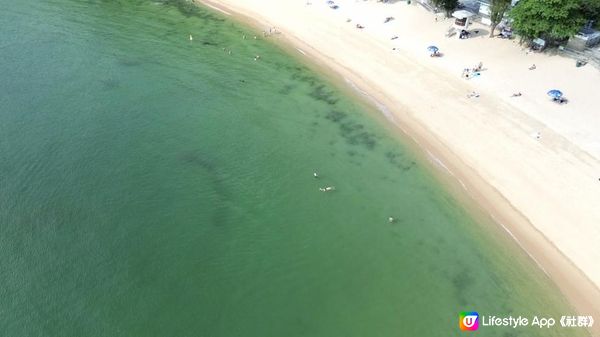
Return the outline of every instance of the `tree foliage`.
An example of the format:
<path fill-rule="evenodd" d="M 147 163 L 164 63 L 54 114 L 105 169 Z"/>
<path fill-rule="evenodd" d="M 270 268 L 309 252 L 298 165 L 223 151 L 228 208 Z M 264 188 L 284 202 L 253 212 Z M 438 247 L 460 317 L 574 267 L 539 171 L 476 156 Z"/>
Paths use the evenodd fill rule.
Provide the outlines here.
<path fill-rule="evenodd" d="M 596 24 L 598 24 L 600 20 L 600 0 L 583 0 L 582 3 L 582 8 L 583 14 L 586 19 L 595 21 Z"/>
<path fill-rule="evenodd" d="M 491 28 L 490 37 L 493 37 L 494 31 L 496 27 L 501 21 L 503 19 L 504 15 L 510 7 L 511 3 L 511 0 L 491 0 L 490 7 L 490 12 Z"/>
<path fill-rule="evenodd" d="M 449 17 L 454 9 L 456 9 L 458 5 L 458 0 L 432 0 L 433 4 L 437 7 L 443 9 L 445 12 L 447 17 Z"/>
<path fill-rule="evenodd" d="M 578 32 L 585 22 L 584 14 L 582 10 L 582 4 L 584 0 L 521 0 L 517 4 L 510 12 L 510 16 L 513 20 L 513 26 L 522 37 L 529 40 L 539 37 L 551 40 L 562 40 L 568 38 Z"/>

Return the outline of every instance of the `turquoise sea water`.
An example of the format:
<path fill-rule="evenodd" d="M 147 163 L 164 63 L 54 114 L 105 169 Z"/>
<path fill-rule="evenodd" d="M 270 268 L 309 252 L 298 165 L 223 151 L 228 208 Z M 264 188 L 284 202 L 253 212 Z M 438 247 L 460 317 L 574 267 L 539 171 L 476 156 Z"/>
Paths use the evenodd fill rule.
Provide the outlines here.
<path fill-rule="evenodd" d="M 559 315 L 573 312 L 546 277 L 512 243 L 499 242 L 446 192 L 375 115 L 267 40 L 241 39 L 257 33 L 230 20 L 179 1 L 26 0 L 2 3 L 0 39 L 0 326 L 1 336 L 263 336 L 459 336 L 458 312 L 473 310 L 494 315 Z M 563 336 L 559 329 L 484 329 L 477 333 L 482 336 Z M 334 193 L 319 192 L 323 186 L 336 186 Z M 388 215 L 398 219 L 388 224 Z"/>

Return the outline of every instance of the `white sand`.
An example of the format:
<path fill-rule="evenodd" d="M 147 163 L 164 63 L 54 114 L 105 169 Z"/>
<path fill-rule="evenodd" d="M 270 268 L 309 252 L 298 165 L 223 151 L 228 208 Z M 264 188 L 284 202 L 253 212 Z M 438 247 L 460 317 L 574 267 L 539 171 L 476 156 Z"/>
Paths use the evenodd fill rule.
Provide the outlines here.
<path fill-rule="evenodd" d="M 522 245 L 549 274 L 580 311 L 595 313 L 596 319 L 600 319 L 600 178 L 600 109 L 594 104 L 600 97 L 600 72 L 590 65 L 576 69 L 574 60 L 542 54 L 526 54 L 517 42 L 487 37 L 490 28 L 476 25 L 472 28 L 485 30 L 483 36 L 465 40 L 444 37 L 452 21 L 441 18 L 435 23 L 435 16 L 418 5 L 401 2 L 389 4 L 351 0 L 337 0 L 338 10 L 329 9 L 323 0 L 311 0 L 311 6 L 304 0 L 213 0 L 212 3 L 234 13 L 253 18 L 268 31 L 269 27 L 276 27 L 284 38 L 302 50 L 303 56 L 316 60 L 340 74 L 393 111 L 395 121 L 422 145 L 438 155 L 485 208 L 508 227 Z M 463 68 L 473 67 L 481 61 L 486 69 L 479 77 L 467 80 L 460 77 Z M 562 90 L 570 103 L 560 106 L 550 101 L 545 92 L 555 88 Z M 433 44 L 439 46 L 444 57 L 431 59 L 425 47 Z M 481 94 L 477 99 L 465 97 L 472 90 Z M 393 16 L 396 20 L 383 24 L 386 16 Z M 522 92 L 522 97 L 510 97 L 513 92 Z M 354 28 L 358 22 L 367 28 L 361 30 Z M 528 67 L 535 62 L 537 69 L 529 71 Z"/>

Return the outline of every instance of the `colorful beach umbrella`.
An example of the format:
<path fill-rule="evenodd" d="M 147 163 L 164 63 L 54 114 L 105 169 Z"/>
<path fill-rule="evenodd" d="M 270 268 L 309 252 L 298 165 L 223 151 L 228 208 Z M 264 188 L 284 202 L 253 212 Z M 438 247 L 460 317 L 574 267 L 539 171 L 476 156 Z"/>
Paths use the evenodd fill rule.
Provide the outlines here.
<path fill-rule="evenodd" d="M 435 53 L 439 51 L 439 48 L 435 46 L 432 45 L 432 46 L 427 47 L 427 50 L 430 52 Z"/>
<path fill-rule="evenodd" d="M 556 99 L 561 98 L 563 94 L 560 90 L 554 89 L 547 92 L 548 96 L 549 96 Z"/>

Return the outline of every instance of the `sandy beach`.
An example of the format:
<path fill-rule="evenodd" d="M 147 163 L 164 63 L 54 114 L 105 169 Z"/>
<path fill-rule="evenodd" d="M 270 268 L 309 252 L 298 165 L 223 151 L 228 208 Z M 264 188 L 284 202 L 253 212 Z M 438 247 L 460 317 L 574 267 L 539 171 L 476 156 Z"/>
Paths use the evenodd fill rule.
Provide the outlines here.
<path fill-rule="evenodd" d="M 206 3 L 215 9 L 251 20 L 262 30 L 276 29 L 280 33 L 266 37 L 285 41 L 298 49 L 299 54 L 332 70 L 391 111 L 389 119 L 433 157 L 442 162 L 447 174 L 456 179 L 469 195 L 504 228 L 555 282 L 580 313 L 600 318 L 600 143 L 600 116 L 597 112 L 595 83 L 600 79 L 600 72 L 590 65 L 576 69 L 574 60 L 553 55 L 528 53 L 515 41 L 488 37 L 490 27 L 475 25 L 470 29 L 480 31 L 469 39 L 447 38 L 445 34 L 452 21 L 428 12 L 419 5 L 402 2 L 388 4 L 339 0 L 337 10 L 330 9 L 324 2 L 257 0 L 220 0 Z M 553 103 L 545 93 L 554 87 L 562 90 L 570 103 L 562 105 Z M 462 69 L 475 67 L 480 62 L 484 63 L 481 75 L 471 79 L 461 78 Z M 444 56 L 432 58 L 426 48 L 430 45 L 437 45 Z M 391 22 L 383 23 L 387 16 L 395 17 Z M 474 90 L 479 97 L 467 97 Z M 599 324 L 595 324 L 594 331 L 599 332 Z M 528 69 L 534 63 L 536 70 Z"/>

